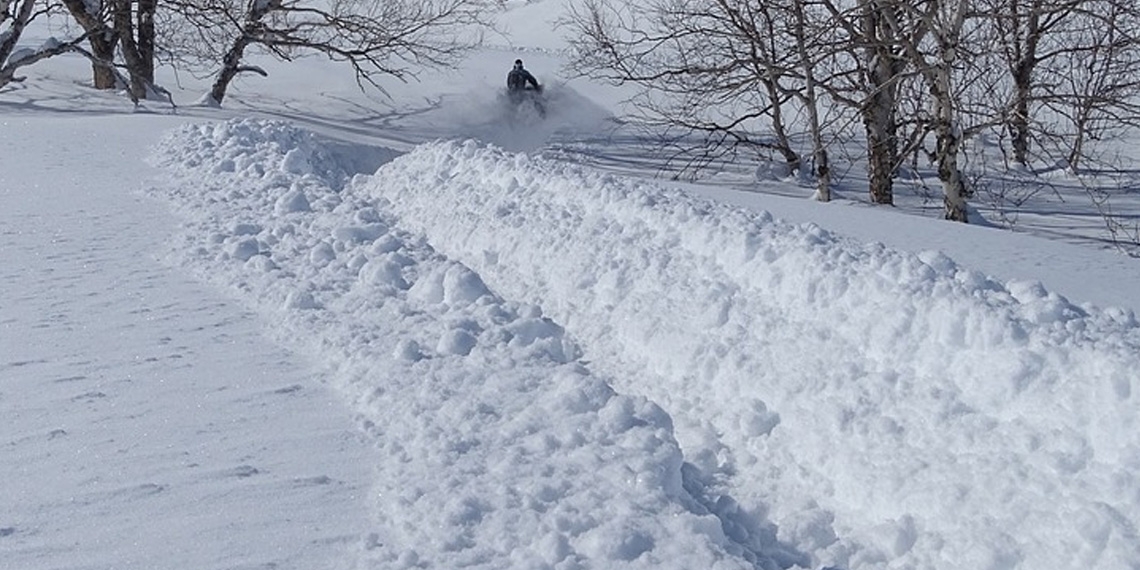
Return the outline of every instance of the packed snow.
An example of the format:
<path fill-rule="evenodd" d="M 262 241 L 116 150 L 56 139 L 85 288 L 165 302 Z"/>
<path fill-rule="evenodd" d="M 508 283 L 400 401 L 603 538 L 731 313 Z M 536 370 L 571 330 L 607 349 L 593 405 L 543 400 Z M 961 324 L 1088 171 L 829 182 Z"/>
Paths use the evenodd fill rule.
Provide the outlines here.
<path fill-rule="evenodd" d="M 1132 569 L 1140 567 L 1140 441 L 1136 401 L 1140 386 L 1140 263 L 1069 233 L 1064 240 L 940 222 L 844 200 L 817 205 L 801 182 L 786 178 L 687 184 L 662 182 L 648 141 L 618 128 L 622 91 L 564 76 L 551 1 L 510 1 L 501 34 L 457 69 L 387 87 L 390 99 L 359 92 L 352 79 L 322 60 L 256 61 L 271 77 L 237 81 L 224 108 L 141 105 L 81 87 L 89 64 L 66 55 L 26 69 L 30 78 L 0 96 L 0 568 L 259 568 L 842 569 Z M 513 114 L 501 101 L 502 78 L 520 54 L 549 90 L 547 117 Z M 205 84 L 181 77 L 167 82 L 179 100 L 194 101 Z"/>
<path fill-rule="evenodd" d="M 124 116 L 8 117 L 0 123 L 0 319 L 0 568 L 11 570 L 58 568 L 335 568 L 330 552 L 354 548 L 369 514 L 360 500 L 371 486 L 370 465 L 359 458 L 368 449 L 343 398 L 322 386 L 317 365 L 269 340 L 255 315 L 189 275 L 157 261 L 158 249 L 178 223 L 163 203 L 135 195 L 152 172 L 136 159 L 119 166 L 124 157 L 143 157 L 150 142 Z M 183 119 L 147 120 L 150 128 L 172 128 Z"/>

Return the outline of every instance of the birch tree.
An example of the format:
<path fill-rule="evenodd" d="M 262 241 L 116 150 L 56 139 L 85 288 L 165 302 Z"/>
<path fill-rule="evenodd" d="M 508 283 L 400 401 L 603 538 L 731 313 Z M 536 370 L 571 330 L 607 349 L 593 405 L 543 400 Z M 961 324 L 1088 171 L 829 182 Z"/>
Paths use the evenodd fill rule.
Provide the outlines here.
<path fill-rule="evenodd" d="M 816 191 L 813 197 L 819 201 L 830 201 L 831 197 L 830 186 L 831 182 L 830 163 L 821 123 L 819 104 L 816 87 L 816 71 L 815 50 L 809 48 L 812 27 L 808 24 L 806 2 L 802 0 L 793 0 L 792 7 L 794 18 L 794 34 L 804 86 L 802 93 L 803 104 L 806 109 L 812 143 L 814 172 L 816 180 Z"/>
<path fill-rule="evenodd" d="M 130 77 L 126 85 L 134 101 L 145 98 L 154 91 L 155 49 L 158 41 L 155 20 L 159 0 L 59 0 L 71 15 L 74 20 L 84 31 L 91 50 L 84 53 L 92 60 L 93 76 L 93 86 L 98 89 L 110 89 L 118 87 L 120 74 L 116 72 L 117 66 L 125 69 Z M 117 54 L 122 54 L 122 63 L 117 61 Z"/>
<path fill-rule="evenodd" d="M 1090 147 L 1098 141 L 1114 137 L 1140 126 L 1140 8 L 1131 0 L 1102 0 L 1089 2 L 1069 16 L 1070 25 L 1066 26 L 1066 47 L 1050 60 L 1043 82 L 1046 86 L 1038 98 L 1048 114 L 1059 117 L 1064 125 L 1058 137 L 1067 166 L 1075 172 L 1095 154 Z"/>
<path fill-rule="evenodd" d="M 842 82 L 829 82 L 825 86 L 836 100 L 844 102 L 858 111 L 865 132 L 869 198 L 872 203 L 889 205 L 894 203 L 894 181 L 902 159 L 899 122 L 900 92 L 907 68 L 907 59 L 900 46 L 902 42 L 896 37 L 903 29 L 902 15 L 894 15 L 895 26 L 890 26 L 885 17 L 885 10 L 894 10 L 890 2 L 883 2 L 881 8 L 879 0 L 856 0 L 852 3 L 824 0 L 823 4 L 831 14 L 835 28 L 841 35 L 837 40 L 844 45 L 855 73 L 842 77 Z"/>
<path fill-rule="evenodd" d="M 1011 142 L 1013 160 L 1022 165 L 1028 165 L 1031 136 L 1031 108 L 1035 87 L 1040 81 L 1037 72 L 1038 66 L 1056 56 L 1056 46 L 1052 46 L 1055 31 L 1062 25 L 1066 17 L 1087 0 L 988 0 L 988 12 L 996 34 L 998 50 L 1011 80 L 1011 93 L 1005 114 L 1005 127 Z"/>
<path fill-rule="evenodd" d="M 155 16 L 158 4 L 157 0 L 106 0 L 112 3 L 114 29 L 130 80 L 129 88 L 132 96 L 135 100 L 146 98 L 154 85 L 156 32 L 155 23 Z"/>

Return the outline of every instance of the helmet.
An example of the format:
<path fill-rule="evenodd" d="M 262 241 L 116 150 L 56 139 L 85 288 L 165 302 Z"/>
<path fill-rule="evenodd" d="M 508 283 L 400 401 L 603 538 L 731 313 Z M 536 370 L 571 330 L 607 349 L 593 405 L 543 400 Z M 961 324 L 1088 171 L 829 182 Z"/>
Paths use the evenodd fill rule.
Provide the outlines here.
<path fill-rule="evenodd" d="M 516 59 L 514 63 L 514 68 L 517 69 L 522 69 L 523 67 L 523 63 L 521 59 Z"/>

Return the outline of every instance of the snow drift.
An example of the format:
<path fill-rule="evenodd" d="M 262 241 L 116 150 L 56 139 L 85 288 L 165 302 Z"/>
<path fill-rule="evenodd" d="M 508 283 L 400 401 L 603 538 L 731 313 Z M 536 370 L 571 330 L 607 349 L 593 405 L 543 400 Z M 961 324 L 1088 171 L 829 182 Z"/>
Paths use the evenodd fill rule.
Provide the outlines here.
<path fill-rule="evenodd" d="M 537 306 L 505 300 L 490 291 L 475 272 L 434 252 L 421 237 L 399 229 L 398 222 L 366 195 L 340 188 L 344 169 L 312 136 L 281 123 L 249 120 L 183 128 L 167 136 L 154 159 L 171 174 L 155 194 L 173 200 L 188 220 L 183 243 L 173 245 L 174 260 L 197 270 L 202 277 L 229 288 L 267 317 L 279 338 L 327 363 L 334 383 L 358 409 L 361 428 L 375 444 L 375 485 L 369 498 L 377 523 L 359 549 L 366 567 L 513 568 L 748 568 L 741 549 L 724 535 L 720 521 L 682 489 L 681 458 L 668 415 L 645 398 L 617 395 L 606 381 L 575 361 L 579 349 Z"/>
<path fill-rule="evenodd" d="M 1140 460 L 1133 393 L 1140 362 L 1140 333 L 1132 313 L 1081 308 L 1033 283 L 998 283 L 935 252 L 917 256 L 839 239 L 816 227 L 787 225 L 772 217 L 699 200 L 674 190 L 465 141 L 426 144 L 365 176 L 347 179 L 347 169 L 312 137 L 282 123 L 249 120 L 183 128 L 169 135 L 155 156 L 171 177 L 156 193 L 175 202 L 189 221 L 175 258 L 260 308 L 283 339 L 324 359 L 376 446 L 375 531 L 361 548 L 361 559 L 385 567 L 717 568 L 724 567 L 1132 568 L 1139 564 Z"/>
<path fill-rule="evenodd" d="M 621 392 L 644 394 L 671 413 L 687 460 L 754 512 L 769 512 L 783 540 L 813 555 L 813 564 L 842 566 L 1128 568 L 1140 562 L 1137 425 L 1133 392 L 1140 363 L 1137 323 L 1131 313 L 1087 311 L 1033 283 L 998 283 L 935 252 L 916 256 L 839 239 L 815 227 L 786 225 L 770 217 L 692 198 L 675 190 L 477 145 L 451 142 L 424 146 L 381 169 L 365 186 L 408 229 L 425 234 L 439 251 L 468 265 L 501 295 L 539 305 L 577 339 L 594 368 L 614 375 Z"/>

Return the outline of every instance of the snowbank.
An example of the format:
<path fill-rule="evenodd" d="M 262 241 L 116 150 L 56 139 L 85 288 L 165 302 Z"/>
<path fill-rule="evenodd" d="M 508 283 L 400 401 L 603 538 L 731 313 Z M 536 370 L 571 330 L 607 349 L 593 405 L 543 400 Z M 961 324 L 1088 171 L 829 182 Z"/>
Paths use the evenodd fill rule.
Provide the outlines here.
<path fill-rule="evenodd" d="M 998 283 L 933 251 L 918 256 L 840 239 L 815 226 L 796 226 L 645 183 L 465 142 L 426 144 L 367 175 L 349 180 L 334 156 L 307 134 L 275 122 L 234 121 L 182 129 L 168 136 L 156 156 L 172 177 L 157 193 L 180 205 L 189 221 L 183 242 L 172 246 L 177 259 L 261 309 L 280 337 L 328 363 L 333 381 L 355 405 L 376 449 L 375 532 L 361 547 L 362 560 L 383 567 L 711 568 L 792 566 L 854 568 L 1133 568 L 1140 564 L 1140 462 L 1134 393 L 1140 361 L 1140 330 L 1131 312 L 1085 310 L 1033 283 Z"/>
<path fill-rule="evenodd" d="M 331 380 L 357 408 L 361 427 L 374 445 L 375 486 L 367 499 L 375 514 L 375 529 L 360 546 L 361 563 L 368 567 L 507 568 L 751 568 L 750 560 L 773 568 L 771 563 L 728 539 L 720 521 L 683 488 L 681 456 L 668 415 L 644 397 L 621 395 L 577 360 L 581 350 L 535 305 L 507 300 L 492 292 L 476 272 L 435 252 L 421 236 L 402 230 L 395 218 L 357 185 L 342 188 L 345 168 L 312 137 L 283 123 L 248 120 L 182 128 L 166 136 L 153 158 L 170 176 L 153 194 L 174 201 L 188 221 L 181 242 L 171 245 L 174 259 L 239 296 L 266 316 L 279 338 L 328 364 Z"/>
<path fill-rule="evenodd" d="M 377 208 L 397 215 L 400 227 L 424 234 L 438 251 L 469 266 L 501 296 L 535 304 L 573 335 L 593 369 L 613 375 L 618 392 L 644 394 L 671 414 L 686 458 L 708 493 L 724 492 L 738 499 L 718 514 L 769 518 L 779 525 L 779 540 L 811 555 L 811 564 L 853 568 L 1133 568 L 1140 564 L 1140 479 L 1140 440 L 1135 413 L 1140 337 L 1134 315 L 1119 311 L 1090 313 L 1033 283 L 998 283 L 935 252 L 914 256 L 878 246 L 844 241 L 815 226 L 795 226 L 644 183 L 474 144 L 449 142 L 422 146 L 355 185 L 378 198 Z M 736 541 L 754 545 L 758 537 L 726 525 Z"/>

